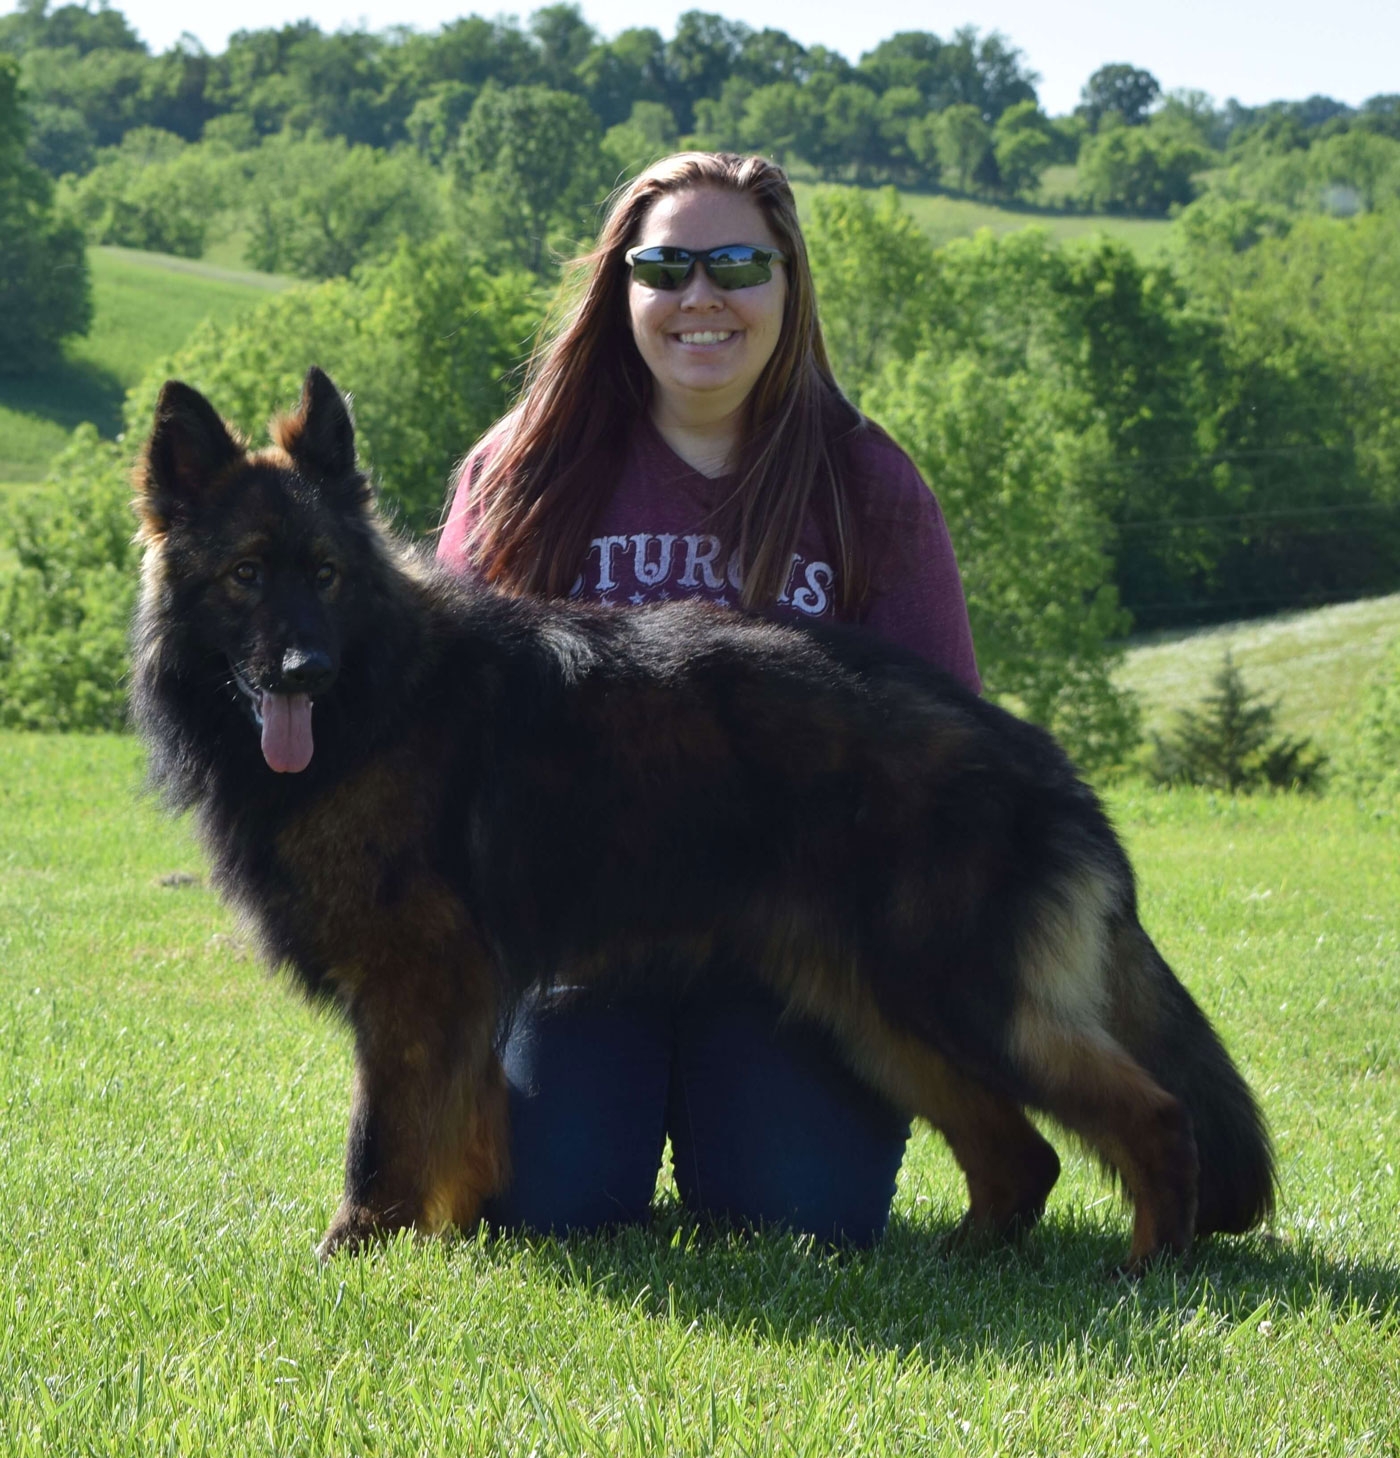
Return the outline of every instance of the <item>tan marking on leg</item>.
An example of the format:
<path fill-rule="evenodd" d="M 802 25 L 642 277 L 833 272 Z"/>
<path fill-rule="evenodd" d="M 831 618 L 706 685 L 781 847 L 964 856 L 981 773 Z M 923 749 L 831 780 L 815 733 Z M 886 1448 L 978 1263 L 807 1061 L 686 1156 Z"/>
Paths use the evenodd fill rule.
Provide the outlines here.
<path fill-rule="evenodd" d="M 483 1200 L 503 1184 L 506 1162 L 504 1082 L 492 1044 L 497 1022 L 496 986 L 483 948 L 463 921 L 460 903 L 422 879 L 397 899 L 392 913 L 371 909 L 352 925 L 353 957 L 337 967 L 333 979 L 355 1033 L 356 1079 L 347 1153 L 345 1197 L 322 1245 L 324 1255 L 409 1226 L 426 1235 L 475 1220 Z"/>
<path fill-rule="evenodd" d="M 922 1042 L 885 1027 L 859 1050 L 861 1064 L 873 1082 L 895 1101 L 927 1121 L 943 1136 L 964 1174 L 968 1186 L 969 1206 L 960 1228 L 962 1235 L 978 1234 L 1000 1239 L 1013 1238 L 1039 1221 L 1060 1169 L 1058 1157 L 1015 1102 L 974 1080 Z"/>
<path fill-rule="evenodd" d="M 1197 1157 L 1188 1112 L 1103 1031 L 1087 1032 L 1058 1025 L 1030 1010 L 1019 1013 L 1013 1031 L 1013 1054 L 1041 1104 L 1054 1118 L 1084 1139 L 1120 1174 L 1134 1204 L 1135 1218 L 1128 1268 L 1133 1272 L 1162 1253 L 1184 1253 L 1193 1238 L 1198 1178 Z"/>
<path fill-rule="evenodd" d="M 423 1228 L 432 1234 L 451 1226 L 469 1227 L 478 1220 L 484 1200 L 504 1187 L 508 1178 L 508 1128 L 506 1082 L 498 1059 L 492 1050 L 471 1094 L 462 1100 L 454 1133 L 435 1142 L 425 1180 Z"/>

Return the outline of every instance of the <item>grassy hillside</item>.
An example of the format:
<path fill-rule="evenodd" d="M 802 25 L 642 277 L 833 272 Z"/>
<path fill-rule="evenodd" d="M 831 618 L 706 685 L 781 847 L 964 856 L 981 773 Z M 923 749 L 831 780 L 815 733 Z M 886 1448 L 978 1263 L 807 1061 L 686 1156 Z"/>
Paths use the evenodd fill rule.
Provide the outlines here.
<path fill-rule="evenodd" d="M 1070 242 L 1103 234 L 1124 242 L 1143 258 L 1153 258 L 1166 248 L 1172 224 L 1168 221 L 1064 213 L 1056 210 L 1027 207 L 1006 208 L 982 201 L 945 195 L 907 192 L 901 195 L 904 205 L 936 245 L 972 234 L 985 227 L 1000 235 L 1029 227 L 1042 228 L 1059 242 Z M 805 216 L 815 184 L 795 181 L 794 190 L 800 210 Z"/>
<path fill-rule="evenodd" d="M 1133 643 L 1118 680 L 1140 696 L 1148 729 L 1170 728 L 1174 708 L 1198 706 L 1228 649 L 1248 686 L 1280 701 L 1279 727 L 1291 733 L 1312 735 L 1324 748 L 1331 748 L 1358 701 L 1362 686 L 1400 635 L 1400 594 L 1206 629 L 1157 635 Z"/>
<path fill-rule="evenodd" d="M 0 379 L 0 486 L 37 480 L 69 431 L 82 421 L 91 421 L 107 436 L 119 431 L 123 395 L 155 358 L 178 346 L 204 318 L 244 308 L 289 281 L 272 276 L 224 268 L 200 261 L 105 247 L 89 249 L 95 310 L 91 334 L 71 344 L 61 367 L 43 374 Z"/>
<path fill-rule="evenodd" d="M 89 249 L 96 315 L 90 336 L 72 343 L 60 368 L 40 375 L 0 379 L 0 499 L 17 484 L 37 481 L 66 435 L 78 423 L 91 420 L 106 436 L 117 433 L 124 391 L 140 377 L 152 359 L 178 346 L 202 319 L 248 306 L 269 291 L 286 287 L 290 280 L 233 267 L 240 249 L 238 239 L 222 239 L 204 261 L 105 247 Z M 1009 209 L 965 198 L 908 193 L 905 204 L 933 240 L 940 243 L 989 227 L 998 234 L 1036 225 L 1063 242 L 1104 233 L 1123 240 L 1144 256 L 1157 253 L 1166 243 L 1168 222 L 1071 215 L 1049 210 Z M 794 183 L 800 207 L 807 207 L 814 184 Z"/>
<path fill-rule="evenodd" d="M 1395 1155 L 1400 1123 L 1400 837 L 1341 803 L 1137 792 L 1112 798 L 1141 875 L 1144 919 L 1240 1059 L 1274 1125 L 1282 1182 L 1282 1207 L 1265 1235 L 1206 1243 L 1194 1262 L 1125 1286 L 1107 1273 L 1124 1248 L 1127 1222 L 1103 1175 L 1065 1140 L 1066 1169 L 1042 1225 L 1017 1252 L 939 1254 L 965 1197 L 951 1158 L 930 1133 L 916 1135 L 901 1177 L 891 1235 L 875 1252 L 829 1254 L 776 1231 L 749 1239 L 696 1226 L 664 1184 L 652 1228 L 572 1240 L 486 1238 L 389 1249 L 318 1268 L 311 1249 L 338 1194 L 349 1082 L 347 1035 L 264 975 L 213 893 L 191 836 L 137 796 L 139 749 L 128 738 L 0 735 L 0 1047 L 0 1270 L 0 1433 L 5 1454 L 297 1454 L 785 1455 L 789 1458 L 928 1453 L 1394 1453 L 1400 1337 Z"/>

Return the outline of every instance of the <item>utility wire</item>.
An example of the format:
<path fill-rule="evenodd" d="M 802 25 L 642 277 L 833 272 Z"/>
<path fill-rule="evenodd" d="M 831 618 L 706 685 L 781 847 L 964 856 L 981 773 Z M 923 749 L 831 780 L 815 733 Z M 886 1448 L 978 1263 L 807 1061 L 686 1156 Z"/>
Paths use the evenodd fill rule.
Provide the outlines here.
<path fill-rule="evenodd" d="M 1110 524 L 1118 531 L 1158 528 L 1164 529 L 1176 526 L 1271 520 L 1290 517 L 1305 517 L 1322 518 L 1361 512 L 1400 512 L 1400 503 L 1371 502 L 1318 506 L 1282 507 L 1257 511 L 1133 520 Z"/>

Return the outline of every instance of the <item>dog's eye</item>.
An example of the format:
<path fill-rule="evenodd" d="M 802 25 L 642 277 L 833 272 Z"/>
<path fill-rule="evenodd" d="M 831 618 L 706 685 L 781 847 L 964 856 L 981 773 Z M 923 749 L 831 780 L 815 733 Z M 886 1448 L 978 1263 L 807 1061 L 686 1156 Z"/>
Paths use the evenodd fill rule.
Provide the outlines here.
<path fill-rule="evenodd" d="M 243 586 L 254 586 L 261 580 L 261 568 L 257 562 L 249 561 L 241 561 L 232 568 L 232 575 L 236 582 Z"/>
<path fill-rule="evenodd" d="M 338 574 L 337 569 L 334 563 L 326 562 L 321 564 L 317 570 L 315 578 L 316 585 L 320 588 L 326 588 L 336 581 Z"/>

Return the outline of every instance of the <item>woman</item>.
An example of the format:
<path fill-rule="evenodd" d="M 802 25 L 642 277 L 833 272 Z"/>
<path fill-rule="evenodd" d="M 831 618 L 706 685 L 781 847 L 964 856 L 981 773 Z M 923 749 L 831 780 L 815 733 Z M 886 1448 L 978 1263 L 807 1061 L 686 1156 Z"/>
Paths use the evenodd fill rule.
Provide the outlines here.
<path fill-rule="evenodd" d="M 581 261 L 585 282 L 573 314 L 535 356 L 521 401 L 464 462 L 440 539 L 439 557 L 511 590 L 639 606 L 686 595 L 789 617 L 856 621 L 979 687 L 960 579 L 938 505 L 906 456 L 842 397 L 829 369 L 794 200 L 782 170 L 758 157 L 688 153 L 659 161 L 621 192 L 593 252 Z M 680 1197 L 694 1211 L 752 1222 L 778 1221 L 821 1238 L 870 1243 L 885 1230 L 909 1121 L 848 1072 L 822 1031 L 788 1019 L 740 974 L 718 971 L 699 990 L 678 996 L 557 997 L 527 1010 L 515 1023 L 503 1058 L 510 1083 L 514 1182 L 487 1212 L 497 1223 L 572 1230 L 646 1217 L 667 1135 Z"/>

